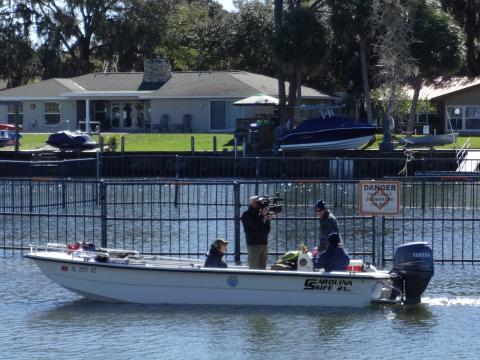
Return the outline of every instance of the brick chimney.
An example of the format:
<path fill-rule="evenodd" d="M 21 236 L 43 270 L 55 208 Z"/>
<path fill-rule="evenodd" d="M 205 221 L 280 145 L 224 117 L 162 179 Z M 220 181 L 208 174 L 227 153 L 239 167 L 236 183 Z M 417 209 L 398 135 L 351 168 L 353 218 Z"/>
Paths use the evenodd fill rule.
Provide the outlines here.
<path fill-rule="evenodd" d="M 167 59 L 161 58 L 159 59 L 148 59 L 144 61 L 144 69 L 143 82 L 150 83 L 164 83 L 168 81 L 172 76 L 171 71 L 171 67 L 170 63 Z"/>

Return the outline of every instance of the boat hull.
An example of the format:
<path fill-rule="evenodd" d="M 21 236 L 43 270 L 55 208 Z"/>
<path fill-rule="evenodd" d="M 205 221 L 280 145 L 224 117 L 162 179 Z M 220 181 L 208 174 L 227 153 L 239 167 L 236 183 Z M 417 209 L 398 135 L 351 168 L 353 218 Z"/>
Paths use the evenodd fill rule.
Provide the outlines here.
<path fill-rule="evenodd" d="M 339 150 L 362 149 L 375 139 L 374 136 L 377 128 L 367 123 L 361 123 L 351 118 L 332 116 L 325 118 L 313 118 L 304 120 L 298 127 L 279 138 L 279 148 L 283 150 Z"/>
<path fill-rule="evenodd" d="M 399 145 L 404 146 L 410 147 L 419 146 L 438 146 L 451 144 L 455 142 L 458 136 L 458 133 L 448 133 L 446 134 L 433 135 L 417 136 L 410 136 L 406 137 L 398 138 Z"/>
<path fill-rule="evenodd" d="M 390 275 L 384 272 L 364 273 L 334 272 L 330 273 L 262 270 L 251 270 L 244 268 L 214 269 L 195 266 L 172 266 L 168 267 L 141 265 L 130 265 L 70 260 L 46 256 L 37 253 L 24 255 L 36 262 L 43 273 L 54 282 L 73 292 L 93 300 L 147 304 L 210 304 L 235 305 L 300 306 L 366 307 L 379 298 L 386 283 L 390 283 Z"/>
<path fill-rule="evenodd" d="M 373 135 L 359 137 L 333 141 L 309 142 L 304 143 L 300 142 L 298 143 L 284 144 L 280 145 L 280 149 L 285 150 L 351 150 L 362 149 L 375 139 Z"/>

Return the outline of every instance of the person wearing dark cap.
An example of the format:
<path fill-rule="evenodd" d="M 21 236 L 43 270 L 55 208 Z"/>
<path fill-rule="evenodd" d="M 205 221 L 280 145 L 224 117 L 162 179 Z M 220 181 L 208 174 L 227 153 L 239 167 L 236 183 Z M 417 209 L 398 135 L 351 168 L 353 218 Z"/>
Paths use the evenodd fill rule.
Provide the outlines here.
<path fill-rule="evenodd" d="M 208 253 L 207 252 L 207 257 L 205 262 L 204 267 L 227 268 L 227 264 L 222 260 L 223 255 L 226 253 L 227 249 L 228 242 L 218 237 L 212 244 Z"/>
<path fill-rule="evenodd" d="M 338 225 L 337 219 L 335 217 L 327 208 L 323 200 L 318 200 L 315 205 L 315 213 L 320 221 L 320 231 L 318 251 L 319 252 L 326 250 L 327 246 L 327 238 L 329 234 L 334 233 L 339 234 Z"/>
<path fill-rule="evenodd" d="M 241 217 L 242 222 L 246 239 L 248 255 L 248 263 L 250 269 L 265 269 L 267 260 L 268 250 L 268 235 L 270 231 L 270 220 L 272 217 L 267 207 L 261 207 L 262 198 L 258 196 L 253 196 L 250 198 L 248 210 L 244 211 Z"/>
<path fill-rule="evenodd" d="M 350 261 L 350 257 L 343 247 L 338 233 L 331 233 L 327 238 L 328 245 L 326 250 L 317 257 L 313 259 L 314 267 L 316 269 L 324 268 L 326 272 L 337 271 L 345 271 Z"/>

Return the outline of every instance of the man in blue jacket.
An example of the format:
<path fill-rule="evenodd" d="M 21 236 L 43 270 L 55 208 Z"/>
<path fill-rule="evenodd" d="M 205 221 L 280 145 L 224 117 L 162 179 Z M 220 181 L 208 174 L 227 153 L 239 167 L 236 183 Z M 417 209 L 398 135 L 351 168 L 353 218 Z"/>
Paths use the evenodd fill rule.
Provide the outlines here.
<path fill-rule="evenodd" d="M 319 200 L 315 205 L 315 213 L 320 221 L 320 233 L 318 251 L 321 252 L 327 249 L 327 238 L 331 233 L 335 233 L 339 234 L 338 225 L 337 219 L 335 217 L 327 208 L 323 200 Z"/>
<path fill-rule="evenodd" d="M 343 247 L 339 237 L 338 233 L 333 233 L 328 236 L 327 240 L 328 244 L 327 250 L 323 252 L 317 257 L 313 259 L 315 269 L 324 268 L 326 272 L 337 271 L 345 271 L 350 261 L 350 257 Z"/>
<path fill-rule="evenodd" d="M 223 255 L 226 253 L 227 249 L 228 241 L 218 238 L 213 242 L 207 255 L 207 258 L 205 262 L 204 267 L 227 268 L 227 264 L 222 260 Z"/>

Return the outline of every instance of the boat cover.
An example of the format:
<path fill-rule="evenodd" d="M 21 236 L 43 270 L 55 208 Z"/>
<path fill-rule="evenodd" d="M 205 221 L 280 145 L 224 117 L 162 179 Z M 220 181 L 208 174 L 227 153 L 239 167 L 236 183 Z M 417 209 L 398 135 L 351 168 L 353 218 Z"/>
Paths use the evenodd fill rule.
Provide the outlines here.
<path fill-rule="evenodd" d="M 90 139 L 90 137 L 86 134 L 70 132 L 71 131 L 62 131 L 50 135 L 46 141 L 47 144 L 57 147 L 61 149 L 77 149 L 81 150 L 86 149 L 92 149 L 96 147 L 96 143 Z"/>
<path fill-rule="evenodd" d="M 346 117 L 330 116 L 332 117 L 320 118 L 312 118 L 304 120 L 300 125 L 287 134 L 298 133 L 311 132 L 334 129 L 337 128 L 369 128 L 376 129 L 375 126 L 371 125 L 366 122 L 360 122 L 353 118 Z"/>

